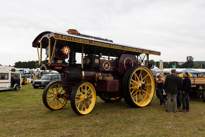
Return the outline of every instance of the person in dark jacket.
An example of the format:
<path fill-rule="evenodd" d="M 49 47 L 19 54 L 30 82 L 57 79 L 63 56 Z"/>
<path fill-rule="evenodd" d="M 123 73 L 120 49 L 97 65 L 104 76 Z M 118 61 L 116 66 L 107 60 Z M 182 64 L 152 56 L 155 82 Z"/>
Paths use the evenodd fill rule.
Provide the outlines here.
<path fill-rule="evenodd" d="M 171 95 L 173 99 L 173 112 L 176 113 L 177 111 L 177 99 L 178 87 L 180 83 L 180 81 L 179 77 L 175 75 L 176 71 L 176 70 L 173 69 L 171 70 L 172 74 L 167 75 L 165 81 L 164 88 L 167 94 L 167 108 L 166 112 L 169 112 L 170 111 L 171 99 Z"/>
<path fill-rule="evenodd" d="M 177 108 L 180 109 L 181 109 L 181 101 L 182 103 L 181 98 L 181 92 L 183 84 L 183 79 L 180 77 L 179 76 L 179 75 L 177 72 L 176 74 L 179 78 L 180 80 L 180 84 L 178 88 L 177 99 Z"/>
<path fill-rule="evenodd" d="M 191 81 L 189 77 L 188 76 L 188 72 L 184 72 L 183 74 L 184 80 L 183 79 L 182 94 L 182 99 L 183 109 L 179 111 L 181 112 L 184 112 L 189 111 L 189 94 L 191 91 Z"/>

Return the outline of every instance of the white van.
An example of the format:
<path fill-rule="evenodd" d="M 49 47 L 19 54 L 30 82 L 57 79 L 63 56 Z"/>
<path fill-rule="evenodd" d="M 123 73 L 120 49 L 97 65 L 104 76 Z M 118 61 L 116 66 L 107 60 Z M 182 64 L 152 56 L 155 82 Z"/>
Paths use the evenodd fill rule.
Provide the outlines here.
<path fill-rule="evenodd" d="M 13 89 L 18 90 L 22 87 L 21 78 L 21 73 L 20 75 L 19 70 L 13 67 L 1 66 L 0 67 L 0 90 L 6 90 Z"/>

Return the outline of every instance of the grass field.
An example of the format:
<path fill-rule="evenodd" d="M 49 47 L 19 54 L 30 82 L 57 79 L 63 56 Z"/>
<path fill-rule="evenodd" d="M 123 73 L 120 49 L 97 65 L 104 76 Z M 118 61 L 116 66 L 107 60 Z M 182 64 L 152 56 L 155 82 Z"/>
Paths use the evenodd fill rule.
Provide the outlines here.
<path fill-rule="evenodd" d="M 43 89 L 33 89 L 31 84 L 23 85 L 23 88 L 18 91 L 6 91 L 0 92 L 0 136 L 55 136 L 60 137 L 83 136 L 117 136 L 168 136 L 198 136 L 196 137 L 205 136 L 205 103 L 201 100 L 190 100 L 190 112 L 184 113 L 169 113 L 165 112 L 165 107 L 159 106 L 159 100 L 155 97 L 150 105 L 144 108 L 131 108 L 123 100 L 118 103 L 105 103 L 99 98 L 97 98 L 97 102 L 95 107 L 91 114 L 84 116 L 79 116 L 73 112 L 69 100 L 66 106 L 62 110 L 56 111 L 50 111 L 43 105 L 42 96 Z"/>

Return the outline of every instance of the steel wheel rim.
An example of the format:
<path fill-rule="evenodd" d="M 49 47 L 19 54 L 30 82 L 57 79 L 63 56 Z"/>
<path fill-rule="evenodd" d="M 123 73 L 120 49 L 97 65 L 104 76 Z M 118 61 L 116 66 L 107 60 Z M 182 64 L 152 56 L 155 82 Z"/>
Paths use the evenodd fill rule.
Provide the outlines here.
<path fill-rule="evenodd" d="M 75 97 L 75 104 L 78 111 L 79 112 L 82 114 L 87 114 L 91 112 L 95 105 L 96 99 L 96 94 L 95 89 L 92 84 L 88 83 L 83 83 L 77 90 Z"/>
<path fill-rule="evenodd" d="M 65 105 L 67 101 L 66 98 L 59 98 L 59 94 L 65 94 L 65 90 L 63 90 L 63 84 L 59 82 L 55 83 L 52 83 L 54 84 L 50 85 L 49 89 L 47 90 L 46 101 L 47 99 L 47 104 L 48 104 L 50 108 L 55 109 L 60 109 Z"/>
<path fill-rule="evenodd" d="M 152 100 L 154 95 L 154 80 L 153 76 L 151 72 L 148 68 L 143 67 L 139 67 L 133 72 L 130 78 L 129 85 L 129 89 L 130 95 L 132 99 L 135 104 L 141 107 L 147 106 Z"/>

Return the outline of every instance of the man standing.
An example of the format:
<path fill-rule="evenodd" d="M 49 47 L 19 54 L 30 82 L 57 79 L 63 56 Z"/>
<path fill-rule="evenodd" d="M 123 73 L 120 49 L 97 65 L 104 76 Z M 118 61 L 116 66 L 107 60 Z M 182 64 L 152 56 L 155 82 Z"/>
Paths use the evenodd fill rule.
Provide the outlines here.
<path fill-rule="evenodd" d="M 183 74 L 184 80 L 183 79 L 182 94 L 182 100 L 183 108 L 184 109 L 180 110 L 180 112 L 184 112 L 189 111 L 189 94 L 191 91 L 191 82 L 188 76 L 188 72 L 184 72 Z"/>
<path fill-rule="evenodd" d="M 181 109 L 181 101 L 182 103 L 181 98 L 181 92 L 183 84 L 183 79 L 180 77 L 179 76 L 179 75 L 177 72 L 176 74 L 179 78 L 180 80 L 180 84 L 178 88 L 177 99 L 177 108 L 180 109 Z"/>
<path fill-rule="evenodd" d="M 180 81 L 179 77 L 175 75 L 176 71 L 177 70 L 172 69 L 171 72 L 173 74 L 171 74 L 167 76 L 166 77 L 165 81 L 164 88 L 167 94 L 167 107 L 166 112 L 170 112 L 171 99 L 171 95 L 173 99 L 173 112 L 176 113 L 177 111 L 177 99 L 178 87 L 180 83 Z"/>

